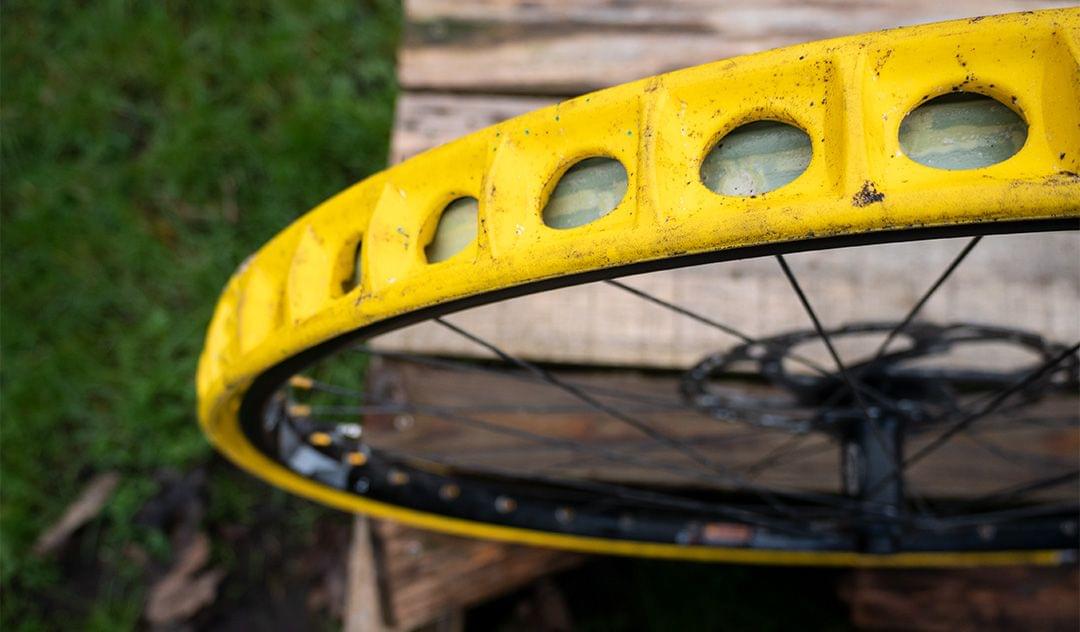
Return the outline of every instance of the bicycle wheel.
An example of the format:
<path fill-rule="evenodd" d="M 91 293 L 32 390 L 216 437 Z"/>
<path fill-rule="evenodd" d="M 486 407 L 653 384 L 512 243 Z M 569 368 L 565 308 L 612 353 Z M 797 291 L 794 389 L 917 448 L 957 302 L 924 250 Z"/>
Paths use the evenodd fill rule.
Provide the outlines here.
<path fill-rule="evenodd" d="M 228 283 L 211 323 L 197 378 L 201 425 L 212 442 L 234 462 L 274 484 L 334 506 L 455 533 L 604 553 L 769 563 L 919 565 L 1057 562 L 1075 558 L 1077 519 L 1077 372 L 1075 259 L 1080 193 L 1080 10 L 1060 10 L 938 24 L 803 45 L 684 70 L 587 95 L 489 128 L 374 175 L 312 210 L 246 261 Z M 728 336 L 715 347 L 670 354 L 656 379 L 620 383 L 520 356 L 446 314 L 549 290 L 606 280 L 605 287 Z M 898 250 L 926 245 L 952 253 L 939 269 L 920 268 L 927 285 L 900 310 L 830 325 L 791 252 L 858 253 L 845 262 L 888 261 Z M 625 275 L 754 261 L 764 256 L 799 307 L 803 319 L 751 334 L 689 304 L 656 296 Z M 1066 289 L 1040 299 L 1040 322 L 980 323 L 985 297 L 943 323 L 929 320 L 934 298 L 964 262 L 994 244 L 998 254 L 1022 246 L 1063 267 Z M 480 388 L 439 391 L 430 372 L 409 401 L 358 380 L 369 357 L 485 377 Z M 1020 472 L 1009 485 L 950 486 L 948 467 L 961 440 Z M 428 321 L 472 348 L 474 359 L 421 356 L 377 339 Z M 428 429 L 424 442 L 407 442 L 393 425 L 401 417 Z M 894 305 L 862 295 L 855 305 Z M 814 468 L 782 471 L 800 460 Z"/>

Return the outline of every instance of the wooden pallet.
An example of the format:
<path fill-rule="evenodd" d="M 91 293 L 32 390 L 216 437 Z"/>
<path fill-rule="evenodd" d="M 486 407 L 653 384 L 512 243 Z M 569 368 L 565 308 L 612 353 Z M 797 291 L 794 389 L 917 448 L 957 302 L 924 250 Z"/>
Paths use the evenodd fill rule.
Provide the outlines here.
<path fill-rule="evenodd" d="M 1073 632 L 1080 628 L 1080 577 L 1075 567 L 1065 568 L 1021 568 L 949 570 L 855 571 L 848 577 L 841 595 L 850 604 L 852 622 L 856 628 L 864 630 L 915 630 L 940 632 L 1009 631 L 1023 632 L 1030 630 Z"/>
<path fill-rule="evenodd" d="M 374 632 L 407 631 L 433 624 L 439 629 L 461 629 L 464 609 L 511 592 L 542 576 L 575 566 L 583 560 L 584 556 L 544 549 L 460 538 L 407 527 L 390 522 L 358 517 L 355 521 L 349 564 L 349 586 L 345 630 L 349 632 Z"/>

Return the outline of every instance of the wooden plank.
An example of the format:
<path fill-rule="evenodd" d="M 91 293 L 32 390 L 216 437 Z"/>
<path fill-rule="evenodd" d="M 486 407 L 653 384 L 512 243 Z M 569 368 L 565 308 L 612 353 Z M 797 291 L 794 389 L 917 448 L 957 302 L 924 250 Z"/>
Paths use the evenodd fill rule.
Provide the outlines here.
<path fill-rule="evenodd" d="M 694 464 L 676 450 L 662 446 L 624 422 L 590 408 L 568 394 L 547 384 L 489 373 L 422 366 L 405 361 L 380 359 L 371 368 L 380 375 L 370 394 L 380 400 L 395 400 L 420 407 L 441 407 L 486 423 L 633 455 L 640 461 L 620 464 L 569 449 L 539 445 L 531 441 L 464 424 L 435 414 L 417 414 L 400 417 L 369 415 L 365 420 L 365 438 L 373 447 L 446 460 L 455 460 L 479 470 L 530 472 L 640 484 L 683 486 L 701 484 L 677 472 L 651 467 L 647 463 L 662 463 L 693 471 Z M 986 494 L 1074 468 L 1080 441 L 1078 428 L 1021 425 L 1015 412 L 1008 416 L 989 417 L 980 422 L 978 432 L 951 442 L 910 471 L 910 487 L 922 495 L 940 498 Z M 677 375 L 649 375 L 636 372 L 563 372 L 559 378 L 593 391 L 602 402 L 625 411 L 662 432 L 693 444 L 699 452 L 730 471 L 741 471 L 790 446 L 791 435 L 783 431 L 758 431 L 741 423 L 723 422 L 686 409 L 671 408 L 680 403 Z M 838 446 L 817 434 L 798 439 L 798 458 L 786 458 L 752 474 L 756 484 L 836 493 L 840 483 Z M 1062 398 L 1047 400 L 1023 412 L 1023 418 L 1075 416 L 1077 399 Z M 1080 485 L 1045 490 L 1043 498 L 1068 499 L 1080 495 Z M 742 384 L 740 391 L 744 396 L 766 393 L 765 387 Z M 911 452 L 925 444 L 935 433 L 912 436 Z M 642 398 L 662 405 L 642 405 Z"/>
<path fill-rule="evenodd" d="M 439 94 L 402 92 L 397 99 L 391 146 L 391 162 L 396 163 L 428 149 L 448 142 L 469 133 L 519 115 L 556 103 L 558 99 L 547 97 Z"/>
<path fill-rule="evenodd" d="M 670 0 L 654 2 L 615 0 L 536 0 L 524 3 L 504 0 L 407 0 L 406 5 L 406 36 L 399 60 L 399 78 L 403 89 L 414 90 L 539 95 L 573 95 L 684 67 L 791 44 L 908 25 L 995 13 L 1069 6 L 1071 2 L 1023 1 L 1012 0 L 990 4 L 976 0 L 892 2 L 881 0 L 854 3 L 843 0 L 733 0 L 721 3 L 708 0 Z"/>
<path fill-rule="evenodd" d="M 461 538 L 411 528 L 387 521 L 373 521 L 373 532 L 380 554 L 386 603 L 390 621 L 399 629 L 410 630 L 434 620 L 445 613 L 455 612 L 513 591 L 537 578 L 582 563 L 584 556 L 560 551 Z"/>
<path fill-rule="evenodd" d="M 861 570 L 853 572 L 842 595 L 851 605 L 851 622 L 858 630 L 894 630 L 963 632 L 1047 630 L 1076 631 L 1080 626 L 1080 575 L 1075 567 L 1055 568 L 1022 568 L 1009 568 L 949 570 Z"/>
<path fill-rule="evenodd" d="M 345 614 L 343 625 L 344 632 L 390 632 L 394 628 L 386 624 L 375 551 L 372 540 L 371 520 L 365 516 L 355 516 L 347 569 L 347 584 Z"/>
<path fill-rule="evenodd" d="M 510 592 L 540 577 L 580 564 L 586 556 L 561 551 L 462 538 L 420 530 L 390 522 L 358 516 L 354 520 L 354 530 L 349 559 L 346 614 L 344 629 L 351 632 L 384 632 L 413 630 L 433 622 L 459 623 L 464 609 Z"/>

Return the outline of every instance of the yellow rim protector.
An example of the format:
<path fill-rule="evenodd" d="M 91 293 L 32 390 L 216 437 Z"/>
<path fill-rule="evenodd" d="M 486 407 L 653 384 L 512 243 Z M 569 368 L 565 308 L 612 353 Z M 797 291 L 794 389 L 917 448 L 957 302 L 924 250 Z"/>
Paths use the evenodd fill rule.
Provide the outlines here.
<path fill-rule="evenodd" d="M 1062 558 L 1057 551 L 868 554 L 755 550 L 609 540 L 471 522 L 394 506 L 333 489 L 294 473 L 255 448 L 240 428 L 241 409 L 252 385 L 288 363 L 302 364 L 345 336 L 403 325 L 415 314 L 438 305 L 462 305 L 540 283 L 567 284 L 581 275 L 694 256 L 722 256 L 764 246 L 916 230 L 1031 221 L 1075 222 L 1080 213 L 1080 9 L 1066 9 L 957 21 L 818 42 L 707 64 L 599 91 L 484 129 L 367 178 L 311 210 L 244 262 L 227 284 L 210 325 L 197 376 L 200 423 L 213 444 L 234 462 L 274 484 L 334 506 L 458 534 L 604 553 L 787 564 L 916 565 L 1055 563 Z"/>

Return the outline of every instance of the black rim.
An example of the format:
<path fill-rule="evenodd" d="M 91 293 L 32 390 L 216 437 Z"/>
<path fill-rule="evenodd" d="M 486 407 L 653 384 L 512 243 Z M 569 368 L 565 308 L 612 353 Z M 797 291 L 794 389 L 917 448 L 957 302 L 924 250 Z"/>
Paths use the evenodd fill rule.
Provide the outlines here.
<path fill-rule="evenodd" d="M 862 245 L 965 236 L 976 236 L 950 268 L 955 268 L 982 235 L 1078 229 L 1076 220 L 1052 220 L 884 232 L 852 237 L 828 238 L 686 256 L 585 273 L 503 290 L 425 309 L 347 333 L 285 361 L 258 377 L 243 399 L 240 412 L 241 427 L 254 446 L 287 467 L 331 487 L 390 504 L 461 519 L 540 531 L 633 541 L 784 550 L 889 553 L 904 551 L 1075 550 L 1078 504 L 1040 505 L 1014 504 L 1003 510 L 1000 496 L 965 505 L 965 514 L 929 520 L 902 510 L 906 499 L 900 474 L 918 452 L 904 455 L 904 429 L 912 424 L 898 422 L 896 411 L 875 404 L 885 383 L 896 383 L 898 363 L 912 352 L 883 353 L 867 366 L 845 367 L 834 353 L 839 370 L 817 381 L 785 375 L 796 396 L 841 399 L 829 418 L 799 419 L 816 433 L 827 427 L 842 450 L 843 487 L 848 496 L 825 502 L 823 495 L 778 493 L 748 485 L 738 494 L 696 490 L 673 495 L 664 490 L 531 475 L 526 481 L 513 471 L 485 470 L 481 477 L 455 471 L 454 459 L 425 457 L 418 468 L 417 457 L 376 449 L 354 440 L 313 448 L 305 437 L 315 426 L 291 414 L 282 390 L 290 377 L 347 346 L 417 322 L 432 319 L 483 346 L 486 342 L 440 318 L 455 311 L 549 289 L 643 272 L 770 255 L 776 256 L 815 324 L 815 329 L 768 339 L 761 367 L 777 366 L 778 349 L 789 349 L 802 338 L 817 336 L 827 344 L 846 331 L 823 329 L 782 256 L 787 253 Z M 1044 362 L 1008 376 L 1018 394 L 1046 387 L 1050 376 L 1076 375 L 1076 349 L 1056 346 L 1023 331 L 958 328 L 971 340 L 996 336 L 1039 348 Z M 698 411 L 718 417 L 728 413 L 705 388 L 709 375 L 732 358 L 745 360 L 758 339 L 736 347 L 731 358 L 707 357 L 684 376 L 683 393 Z M 918 305 L 903 321 L 849 326 L 891 332 L 883 348 L 896 337 L 910 337 L 932 348 L 945 333 L 913 321 Z M 543 368 L 507 355 L 504 362 L 564 389 L 574 389 Z M 1034 489 L 1075 481 L 1076 471 L 1032 482 Z M 959 418 L 941 432 L 946 442 L 966 420 Z M 579 399 L 603 410 L 604 401 L 581 391 Z M 347 462 L 347 449 L 363 453 L 362 464 Z M 851 420 L 873 414 L 877 423 L 856 425 Z M 463 422 L 484 423 L 462 414 Z M 693 446 L 671 445 L 692 452 Z M 1031 490 L 1015 490 L 1017 497 Z"/>

